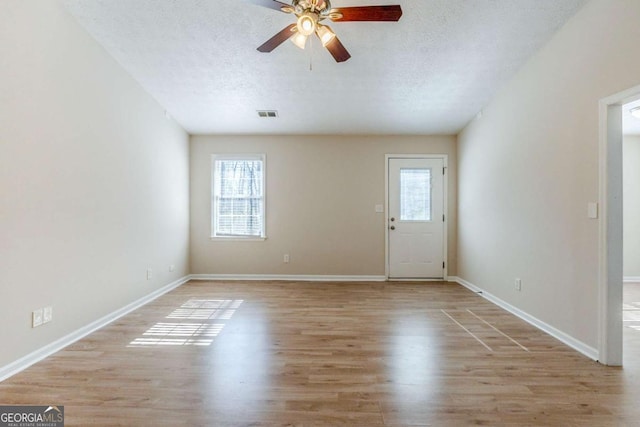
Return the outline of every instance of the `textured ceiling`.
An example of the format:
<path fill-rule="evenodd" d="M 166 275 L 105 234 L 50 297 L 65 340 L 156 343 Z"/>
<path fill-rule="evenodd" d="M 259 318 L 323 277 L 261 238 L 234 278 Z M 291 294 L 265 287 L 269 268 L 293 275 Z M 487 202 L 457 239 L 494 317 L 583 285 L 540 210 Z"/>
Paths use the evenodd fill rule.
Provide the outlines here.
<path fill-rule="evenodd" d="M 288 41 L 269 54 L 257 52 L 256 48 L 295 19 L 291 16 L 241 0 L 64 0 L 65 6 L 99 43 L 191 134 L 456 134 L 487 104 L 497 91 L 587 0 L 332 0 L 333 7 L 390 4 L 401 4 L 404 14 L 399 23 L 355 22 L 332 23 L 332 27 L 352 55 L 349 61 L 339 64 L 317 42 L 303 52 Z M 275 119 L 260 119 L 255 110 L 278 109 L 279 117 Z"/>

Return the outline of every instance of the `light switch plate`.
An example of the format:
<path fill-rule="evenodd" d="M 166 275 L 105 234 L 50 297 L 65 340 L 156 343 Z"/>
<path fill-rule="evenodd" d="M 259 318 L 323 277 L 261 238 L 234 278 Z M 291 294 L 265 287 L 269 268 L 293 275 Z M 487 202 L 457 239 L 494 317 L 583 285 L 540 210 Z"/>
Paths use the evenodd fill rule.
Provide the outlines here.
<path fill-rule="evenodd" d="M 37 327 L 43 324 L 43 309 L 39 308 L 41 309 L 34 310 L 32 313 L 32 327 Z"/>
<path fill-rule="evenodd" d="M 593 219 L 597 219 L 598 217 L 598 203 L 596 202 L 589 202 L 588 205 L 588 218 Z"/>
<path fill-rule="evenodd" d="M 381 204 L 376 204 L 375 207 L 375 212 L 378 213 L 384 213 L 384 206 Z"/>
<path fill-rule="evenodd" d="M 43 323 L 47 323 L 52 321 L 52 307 L 50 306 L 43 308 Z"/>

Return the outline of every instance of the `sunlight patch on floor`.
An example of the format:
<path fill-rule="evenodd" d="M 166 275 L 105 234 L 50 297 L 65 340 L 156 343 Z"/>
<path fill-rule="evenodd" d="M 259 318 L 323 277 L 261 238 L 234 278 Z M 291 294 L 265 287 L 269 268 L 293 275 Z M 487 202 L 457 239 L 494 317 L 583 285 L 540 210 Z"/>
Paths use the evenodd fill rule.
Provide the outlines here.
<path fill-rule="evenodd" d="M 165 317 L 170 321 L 156 323 L 139 337 L 129 343 L 128 347 L 165 346 L 209 346 L 215 337 L 219 335 L 225 325 L 224 323 L 189 323 L 176 321 L 171 323 L 171 320 L 199 320 L 203 321 L 210 320 L 230 320 L 237 310 L 242 304 L 244 300 L 216 300 L 190 299 Z"/>

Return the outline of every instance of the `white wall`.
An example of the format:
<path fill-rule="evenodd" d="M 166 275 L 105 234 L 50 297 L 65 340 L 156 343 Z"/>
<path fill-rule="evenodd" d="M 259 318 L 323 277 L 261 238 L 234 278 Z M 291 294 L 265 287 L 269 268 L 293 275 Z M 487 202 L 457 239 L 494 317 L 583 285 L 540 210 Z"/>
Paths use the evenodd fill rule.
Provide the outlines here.
<path fill-rule="evenodd" d="M 188 272 L 188 136 L 180 127 L 165 117 L 162 109 L 67 13 L 58 1 L 0 1 L 0 319 L 0 367 L 5 365 L 183 276 Z M 50 305 L 54 308 L 54 322 L 34 329 L 30 327 L 32 309 Z M 154 279 L 146 281 L 146 268 L 153 268 Z M 170 264 L 176 265 L 175 272 L 169 272 Z"/>
<path fill-rule="evenodd" d="M 623 245 L 624 249 L 624 268 L 623 272 L 625 277 L 640 281 L 640 135 L 624 136 L 623 143 L 623 181 L 624 219 L 623 223 L 624 231 Z"/>
<path fill-rule="evenodd" d="M 640 0 L 593 0 L 580 11 L 502 89 L 484 111 L 483 117 L 472 122 L 459 136 L 459 186 L 458 275 L 468 281 L 593 348 L 597 348 L 598 324 L 598 220 L 587 219 L 587 203 L 598 199 L 598 100 L 640 83 L 640 55 L 635 54 L 640 36 Z M 515 291 L 515 277 L 522 278 L 522 292 Z"/>
<path fill-rule="evenodd" d="M 358 136 L 337 136 L 193 136 L 191 140 L 191 273 L 210 274 L 344 275 L 384 276 L 385 272 L 384 214 L 374 212 L 375 205 L 385 203 L 385 154 L 416 153 L 449 154 L 449 247 L 450 275 L 455 275 L 456 241 L 456 137 Z M 263 242 L 210 241 L 211 188 L 211 157 L 212 153 L 266 153 L 267 240 Z M 283 264 L 284 253 L 290 254 L 290 264 Z"/>

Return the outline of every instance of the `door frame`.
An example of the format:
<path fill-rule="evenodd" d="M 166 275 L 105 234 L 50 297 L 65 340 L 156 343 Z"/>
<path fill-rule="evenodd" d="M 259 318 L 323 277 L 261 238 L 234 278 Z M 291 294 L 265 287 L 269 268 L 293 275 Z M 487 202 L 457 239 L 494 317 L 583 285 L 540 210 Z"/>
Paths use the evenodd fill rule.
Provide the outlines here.
<path fill-rule="evenodd" d="M 449 220 L 448 209 L 448 154 L 385 154 L 385 193 L 384 216 L 385 238 L 385 280 L 389 281 L 390 265 L 389 240 L 389 165 L 390 159 L 435 159 L 442 160 L 444 169 L 443 184 L 443 210 L 445 217 L 443 233 L 443 257 L 445 265 L 442 280 L 447 281 L 449 268 L 448 257 L 448 224 Z M 440 281 L 440 279 L 411 279 L 411 281 Z"/>
<path fill-rule="evenodd" d="M 622 314 L 623 292 L 623 209 L 622 144 L 623 135 L 622 124 L 622 105 L 640 99 L 640 85 L 599 100 L 599 198 L 600 206 L 598 260 L 599 314 L 598 361 L 603 364 L 613 366 L 623 366 L 623 331 Z"/>

